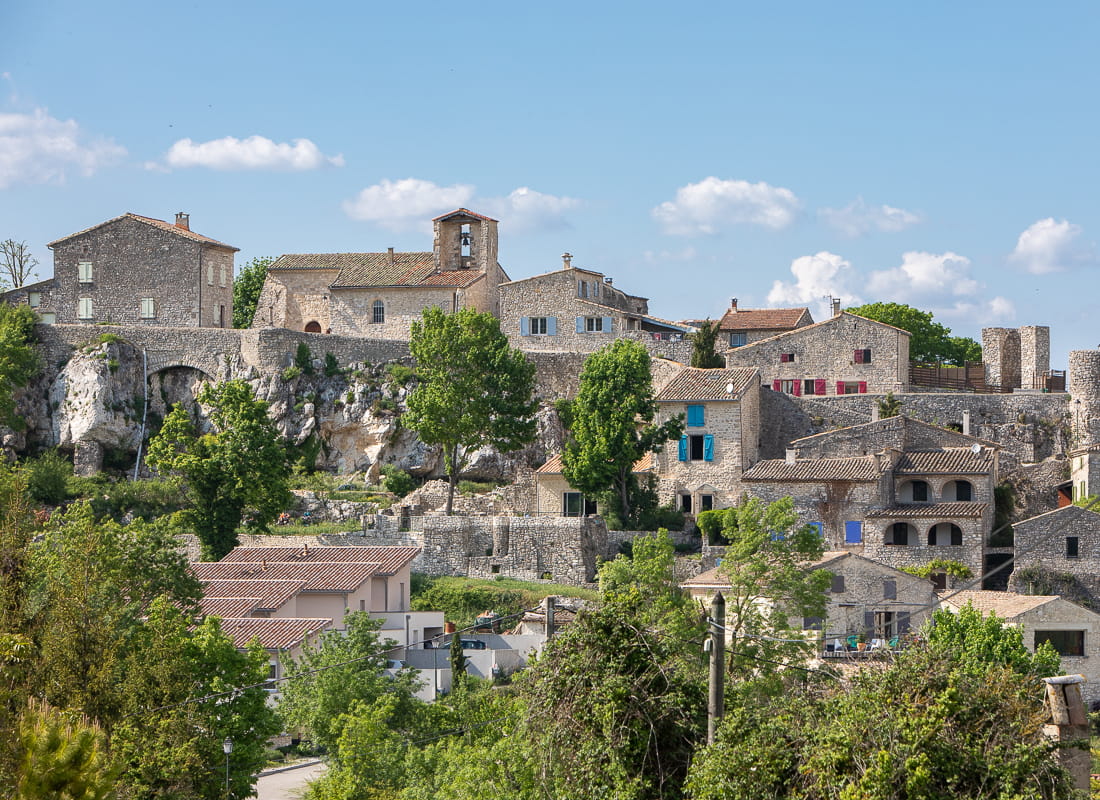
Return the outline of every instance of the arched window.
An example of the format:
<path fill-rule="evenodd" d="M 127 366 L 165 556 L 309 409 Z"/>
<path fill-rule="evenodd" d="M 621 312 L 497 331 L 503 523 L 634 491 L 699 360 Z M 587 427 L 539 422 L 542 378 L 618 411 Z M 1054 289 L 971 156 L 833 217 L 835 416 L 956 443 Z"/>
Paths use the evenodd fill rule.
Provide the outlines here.
<path fill-rule="evenodd" d="M 968 502 L 973 500 L 973 488 L 971 483 L 965 480 L 956 480 L 950 482 L 944 486 L 943 497 L 944 502 L 957 501 L 964 501 Z"/>
<path fill-rule="evenodd" d="M 317 333 L 321 333 L 321 328 L 320 323 L 315 320 L 312 320 L 306 324 L 304 330 L 306 332 Z"/>
<path fill-rule="evenodd" d="M 930 528 L 928 534 L 928 546 L 962 546 L 962 531 L 958 526 L 952 523 L 943 522 L 935 525 Z"/>
<path fill-rule="evenodd" d="M 897 546 L 907 546 L 910 542 L 916 532 L 909 523 L 901 522 L 897 522 L 888 527 L 885 533 L 885 540 L 883 544 Z"/>
<path fill-rule="evenodd" d="M 926 481 L 920 480 L 914 480 L 901 486 L 898 493 L 898 501 L 902 503 L 922 503 L 931 501 L 931 494 L 929 485 Z"/>
<path fill-rule="evenodd" d="M 380 324 L 385 322 L 385 311 L 384 302 L 380 299 L 375 301 L 374 300 L 372 311 L 373 311 L 372 322 L 376 324 Z"/>

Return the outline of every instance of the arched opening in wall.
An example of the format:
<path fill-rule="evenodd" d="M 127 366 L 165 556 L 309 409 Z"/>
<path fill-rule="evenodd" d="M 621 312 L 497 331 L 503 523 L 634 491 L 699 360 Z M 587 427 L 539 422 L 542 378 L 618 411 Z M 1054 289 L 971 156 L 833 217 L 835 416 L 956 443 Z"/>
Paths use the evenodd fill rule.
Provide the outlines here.
<path fill-rule="evenodd" d="M 901 485 L 898 490 L 897 499 L 899 503 L 919 503 L 930 502 L 931 498 L 931 494 L 929 485 L 926 481 L 920 480 L 912 480 Z"/>
<path fill-rule="evenodd" d="M 372 304 L 372 324 L 381 324 L 385 322 L 385 304 L 380 298 Z"/>
<path fill-rule="evenodd" d="M 321 333 L 322 329 L 320 324 L 317 320 L 312 320 L 306 324 L 304 328 L 304 332 L 317 333 Z"/>
<path fill-rule="evenodd" d="M 966 502 L 973 501 L 973 486 L 969 481 L 963 480 L 949 481 L 944 487 L 943 494 L 943 502 L 950 502 L 955 501 Z"/>
<path fill-rule="evenodd" d="M 947 522 L 942 522 L 934 525 L 929 529 L 928 533 L 927 542 L 929 546 L 960 546 L 963 544 L 962 537 L 962 532 L 958 525 Z"/>
<path fill-rule="evenodd" d="M 910 524 L 905 522 L 894 523 L 887 527 L 884 537 L 884 544 L 894 546 L 907 546 L 911 543 L 916 543 L 917 530 Z"/>

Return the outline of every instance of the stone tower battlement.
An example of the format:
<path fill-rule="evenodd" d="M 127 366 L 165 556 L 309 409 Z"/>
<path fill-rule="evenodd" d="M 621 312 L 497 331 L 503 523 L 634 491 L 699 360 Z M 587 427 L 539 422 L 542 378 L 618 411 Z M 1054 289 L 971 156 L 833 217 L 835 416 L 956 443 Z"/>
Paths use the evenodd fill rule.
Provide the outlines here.
<path fill-rule="evenodd" d="M 1039 390 L 1045 386 L 1045 378 L 1050 370 L 1050 326 L 1022 326 L 1018 328 L 1004 328 L 994 327 L 982 329 L 982 347 L 986 384 L 1012 389 Z"/>
<path fill-rule="evenodd" d="M 1069 355 L 1069 365 L 1068 388 L 1072 398 L 1071 408 L 1074 438 L 1078 449 L 1100 444 L 1100 349 L 1096 350 L 1072 350 Z"/>

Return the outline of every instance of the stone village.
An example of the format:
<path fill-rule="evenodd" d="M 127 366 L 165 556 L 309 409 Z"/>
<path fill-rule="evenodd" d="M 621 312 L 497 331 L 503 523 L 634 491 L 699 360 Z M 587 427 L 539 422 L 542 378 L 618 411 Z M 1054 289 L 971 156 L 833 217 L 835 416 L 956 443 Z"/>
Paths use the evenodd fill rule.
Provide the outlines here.
<path fill-rule="evenodd" d="M 568 485 L 561 472 L 562 430 L 551 401 L 573 395 L 585 357 L 617 338 L 635 339 L 649 350 L 661 416 L 685 415 L 683 438 L 635 465 L 656 478 L 660 500 L 686 513 L 687 522 L 677 541 L 698 544 L 693 515 L 753 498 L 792 497 L 802 520 L 818 530 L 828 550 L 821 564 L 834 574 L 827 618 L 805 620 L 805 629 L 820 632 L 823 658 L 845 650 L 857 631 L 881 646 L 915 628 L 933 606 L 972 603 L 1023 627 L 1029 648 L 1049 640 L 1062 655 L 1066 671 L 1084 673 L 1086 698 L 1100 702 L 1100 515 L 1072 503 L 1100 493 L 1100 350 L 1071 351 L 1067 375 L 1050 369 L 1048 326 L 983 329 L 981 366 L 956 369 L 947 380 L 909 363 L 909 332 L 843 311 L 835 300 L 830 317 L 815 322 L 808 308 L 745 309 L 733 298 L 718 324 L 724 368 L 692 369 L 690 335 L 701 321 L 663 319 L 608 275 L 576 264 L 567 252 L 559 268 L 514 280 L 498 262 L 498 221 L 465 208 L 434 218 L 431 251 L 283 254 L 270 265 L 250 329 L 231 329 L 235 247 L 192 231 L 187 213 L 170 222 L 129 213 L 53 241 L 53 278 L 6 292 L 3 299 L 35 308 L 45 371 L 19 398 L 26 430 L 6 431 L 2 444 L 9 454 L 52 446 L 72 452 L 77 472 L 94 473 L 112 453 L 140 454 L 147 412 L 163 417 L 172 402 L 192 399 L 202 381 L 247 379 L 290 441 L 320 438 L 319 467 L 374 478 L 386 463 L 428 479 L 440 475 L 440 458 L 396 422 L 407 388 L 386 379 L 382 364 L 409 361 L 410 324 L 428 307 L 477 309 L 497 316 L 506 335 L 537 367 L 540 439 L 519 454 L 477 453 L 467 472 L 504 484 L 492 494 L 461 498 L 457 516 L 442 516 L 443 483 L 429 480 L 393 513 L 373 514 L 319 497 L 299 498 L 312 514 L 349 522 L 347 534 L 310 537 L 288 548 L 281 537 L 251 541 L 222 561 L 193 567 L 206 588 L 205 612 L 220 615 L 241 644 L 257 636 L 274 653 L 292 651 L 355 608 L 383 617 L 383 633 L 406 647 L 408 663 L 430 670 L 432 655 L 416 644 L 443 631 L 441 613 L 408 611 L 410 573 L 512 577 L 583 584 L 637 532 L 608 530 L 595 504 Z M 722 544 L 703 541 L 701 557 L 681 561 L 684 587 L 702 599 L 721 586 Z M 301 343 L 317 358 L 329 356 L 361 377 L 285 378 Z M 935 570 L 927 580 L 901 570 L 941 561 L 958 562 L 976 577 L 963 582 Z M 900 403 L 900 414 L 881 418 L 879 401 L 890 392 Z M 118 341 L 89 346 L 106 323 Z"/>

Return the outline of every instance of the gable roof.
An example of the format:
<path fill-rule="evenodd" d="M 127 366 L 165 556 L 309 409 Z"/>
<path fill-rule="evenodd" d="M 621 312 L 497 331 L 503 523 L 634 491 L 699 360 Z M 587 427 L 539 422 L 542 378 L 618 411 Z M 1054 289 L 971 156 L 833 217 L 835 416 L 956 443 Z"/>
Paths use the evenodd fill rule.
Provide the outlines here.
<path fill-rule="evenodd" d="M 960 609 L 970 603 L 976 609 L 985 613 L 991 612 L 1004 619 L 1011 620 L 1026 612 L 1063 598 L 1050 595 L 1023 595 L 1010 592 L 983 590 L 967 590 L 950 593 L 946 592 L 941 594 L 941 600 L 944 604 Z"/>
<path fill-rule="evenodd" d="M 102 227 L 127 219 L 133 220 L 196 242 L 227 249 L 236 252 L 240 249 L 214 239 L 196 233 L 168 222 L 127 212 L 127 213 L 69 235 L 60 238 L 48 243 L 47 247 L 52 248 L 56 245 L 75 237 L 83 235 Z"/>
<path fill-rule="evenodd" d="M 728 349 L 740 353 L 750 350 L 766 343 L 771 343 L 786 337 L 799 336 L 824 327 L 839 324 L 846 317 L 866 323 L 894 330 L 907 336 L 913 336 L 910 332 L 897 327 L 856 315 L 844 311 L 839 315 L 831 317 L 826 320 L 790 330 L 734 348 Z"/>
<path fill-rule="evenodd" d="M 301 644 L 306 638 L 333 626 L 333 620 L 326 618 L 226 618 L 221 621 L 221 630 L 233 639 L 236 648 L 245 648 L 256 639 L 265 650 L 286 650 Z"/>
<path fill-rule="evenodd" d="M 271 579 L 283 581 L 291 580 L 302 582 L 300 592 L 346 593 L 355 591 L 377 573 L 381 565 L 377 563 L 347 562 L 301 563 L 274 562 L 260 563 L 236 562 L 204 562 L 191 564 L 191 570 L 200 581 L 233 580 L 260 583 Z M 237 596 L 255 596 L 257 590 L 247 594 L 243 591 Z"/>
<path fill-rule="evenodd" d="M 465 208 L 459 208 L 452 211 L 433 218 L 432 222 L 445 220 L 458 216 L 464 216 L 484 221 L 499 222 L 499 220 L 477 213 Z"/>
<path fill-rule="evenodd" d="M 813 320 L 808 308 L 735 309 L 728 309 L 718 323 L 718 329 L 724 331 L 757 330 L 785 330 L 797 328 L 804 318 L 808 318 L 808 324 L 812 324 Z"/>
<path fill-rule="evenodd" d="M 886 508 L 868 510 L 866 514 L 867 518 L 919 518 L 924 519 L 937 518 L 941 519 L 958 518 L 974 518 L 981 517 L 989 507 L 988 503 L 957 501 L 938 503 L 920 503 L 898 504 Z"/>
<path fill-rule="evenodd" d="M 1023 526 L 1040 528 L 1050 524 L 1050 530 L 1040 532 L 1056 532 L 1063 526 L 1078 520 L 1084 520 L 1090 523 L 1097 524 L 1100 520 L 1100 514 L 1093 510 L 1072 504 L 1039 514 L 1020 521 L 1012 523 L 1013 529 Z"/>
<path fill-rule="evenodd" d="M 376 565 L 375 575 L 392 575 L 411 563 L 420 552 L 422 548 L 411 546 L 311 546 L 307 544 L 302 547 L 236 547 L 218 563 L 262 564 L 289 563 L 315 563 L 368 562 Z"/>
<path fill-rule="evenodd" d="M 297 595 L 306 583 L 302 580 L 248 579 L 226 579 L 213 578 L 202 580 L 204 593 L 212 597 L 223 598 L 258 598 L 259 602 L 254 611 L 275 611 Z"/>
<path fill-rule="evenodd" d="M 874 455 L 844 458 L 807 459 L 797 460 L 792 463 L 782 459 L 761 460 L 743 473 L 742 480 L 749 481 L 808 482 L 836 481 L 875 482 L 883 471 Z"/>
<path fill-rule="evenodd" d="M 541 466 L 535 470 L 536 474 L 562 474 L 563 470 L 563 464 L 561 454 L 559 453 L 552 456 Z M 651 471 L 655 466 L 653 453 L 647 453 L 637 460 L 633 466 L 633 472 L 638 473 Z"/>
<path fill-rule="evenodd" d="M 445 288 L 465 288 L 483 277 L 483 273 L 476 269 L 436 271 L 434 255 L 430 252 L 391 252 L 329 253 L 283 254 L 269 266 L 268 271 L 338 271 L 330 289 L 342 289 L 411 286 L 417 287 L 430 286 Z"/>
<path fill-rule="evenodd" d="M 869 433 L 875 429 L 899 428 L 904 430 L 909 427 L 916 427 L 939 434 L 948 434 L 950 438 L 963 439 L 997 450 L 1001 449 L 1000 445 L 995 442 L 937 426 L 901 414 L 892 417 L 888 417 L 807 436 L 792 441 L 791 446 L 796 448 L 803 444 L 814 443 L 841 436 L 847 437 L 856 432 L 865 432 Z"/>
<path fill-rule="evenodd" d="M 991 473 L 994 468 L 994 459 L 991 451 L 984 448 L 976 455 L 968 448 L 947 448 L 939 451 L 907 451 L 903 453 L 894 468 L 895 473 L 908 474 L 967 474 L 978 475 Z"/>
<path fill-rule="evenodd" d="M 756 368 L 716 368 L 712 369 L 685 367 L 658 392 L 655 399 L 659 402 L 708 401 L 730 401 L 739 400 L 746 390 L 753 386 L 753 380 L 758 374 Z M 729 385 L 733 387 L 732 392 L 726 390 Z"/>
<path fill-rule="evenodd" d="M 205 596 L 200 601 L 200 608 L 203 616 L 216 616 L 224 618 L 242 618 L 250 616 L 262 604 L 262 597 L 221 597 Z"/>

